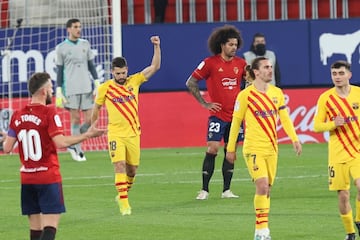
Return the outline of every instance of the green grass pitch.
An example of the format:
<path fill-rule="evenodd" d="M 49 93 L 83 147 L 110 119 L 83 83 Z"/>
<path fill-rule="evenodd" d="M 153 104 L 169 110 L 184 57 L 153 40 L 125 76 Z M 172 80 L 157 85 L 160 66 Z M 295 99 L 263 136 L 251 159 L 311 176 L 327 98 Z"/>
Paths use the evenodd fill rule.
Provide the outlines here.
<path fill-rule="evenodd" d="M 240 240 L 252 240 L 255 220 L 253 206 L 254 188 L 247 171 L 239 148 L 231 190 L 240 195 L 240 199 L 221 199 L 222 182 L 221 169 L 223 154 L 221 149 L 216 161 L 216 169 L 210 184 L 210 195 L 207 201 L 194 200 L 201 186 L 201 169 L 205 148 L 151 149 L 143 149 L 141 163 L 135 183 L 129 194 L 130 203 L 133 210 L 131 216 L 121 216 L 114 200 L 116 193 L 113 184 L 113 169 L 106 152 L 87 152 L 87 162 L 74 162 L 68 153 L 61 153 L 60 158 L 64 192 L 67 211 L 61 218 L 56 240 L 88 240 L 92 239 L 117 240 L 121 239 L 138 240 L 207 240 L 211 239 Z M 336 240 L 343 239 L 345 235 L 338 212 L 336 192 L 328 192 L 327 179 L 327 144 L 305 144 L 301 157 L 296 157 L 291 145 L 280 145 L 279 161 L 277 177 L 271 195 L 270 227 L 272 238 L 276 240 Z M 27 218 L 20 215 L 19 192 L 19 163 L 17 155 L 0 155 L 0 197 L 1 201 L 0 226 L 0 239 L 27 240 L 29 235 Z M 355 203 L 355 192 L 352 186 L 351 202 Z"/>

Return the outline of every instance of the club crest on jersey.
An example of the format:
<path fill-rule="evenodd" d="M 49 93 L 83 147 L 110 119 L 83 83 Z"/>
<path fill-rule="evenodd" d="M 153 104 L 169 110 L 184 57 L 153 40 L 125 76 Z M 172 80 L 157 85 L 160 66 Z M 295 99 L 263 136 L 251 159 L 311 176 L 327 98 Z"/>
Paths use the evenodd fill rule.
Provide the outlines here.
<path fill-rule="evenodd" d="M 128 91 L 133 91 L 134 90 L 132 86 L 128 86 L 127 90 L 128 88 Z"/>
<path fill-rule="evenodd" d="M 277 97 L 273 97 L 272 100 L 275 105 L 276 103 L 277 105 L 278 101 Z"/>
<path fill-rule="evenodd" d="M 233 71 L 234 71 L 235 74 L 238 74 L 239 70 L 239 68 L 238 67 L 234 67 Z"/>
<path fill-rule="evenodd" d="M 359 109 L 359 104 L 357 101 L 356 103 L 352 103 L 352 108 L 355 110 Z"/>

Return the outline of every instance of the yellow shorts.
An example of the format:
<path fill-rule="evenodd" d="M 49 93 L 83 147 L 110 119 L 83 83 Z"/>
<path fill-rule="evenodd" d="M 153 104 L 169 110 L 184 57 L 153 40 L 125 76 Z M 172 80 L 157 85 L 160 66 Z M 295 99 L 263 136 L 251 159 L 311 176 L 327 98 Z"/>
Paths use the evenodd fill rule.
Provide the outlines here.
<path fill-rule="evenodd" d="M 277 161 L 278 157 L 277 153 L 272 154 L 254 153 L 245 153 L 243 154 L 250 176 L 251 176 L 253 181 L 255 181 L 260 178 L 267 177 L 270 185 L 273 185 L 275 179 L 277 168 Z"/>
<path fill-rule="evenodd" d="M 110 157 L 112 162 L 124 161 L 125 160 L 127 164 L 134 166 L 138 166 L 140 162 L 140 136 L 128 137 L 124 137 L 110 136 L 109 134 L 108 139 L 108 149 Z"/>
<path fill-rule="evenodd" d="M 350 184 L 351 178 L 354 180 L 360 178 L 360 159 L 354 159 L 350 161 L 345 163 L 329 164 L 328 167 L 329 189 L 330 191 L 345 190 L 349 190 L 350 188 Z"/>

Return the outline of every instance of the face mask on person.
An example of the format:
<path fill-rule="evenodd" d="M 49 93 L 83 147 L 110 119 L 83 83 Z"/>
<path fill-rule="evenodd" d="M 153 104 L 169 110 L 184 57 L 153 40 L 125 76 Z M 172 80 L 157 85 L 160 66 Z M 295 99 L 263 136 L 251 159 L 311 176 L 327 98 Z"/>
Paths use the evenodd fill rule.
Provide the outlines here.
<path fill-rule="evenodd" d="M 255 54 L 259 56 L 261 56 L 265 55 L 266 49 L 266 45 L 264 44 L 257 44 L 255 47 Z"/>

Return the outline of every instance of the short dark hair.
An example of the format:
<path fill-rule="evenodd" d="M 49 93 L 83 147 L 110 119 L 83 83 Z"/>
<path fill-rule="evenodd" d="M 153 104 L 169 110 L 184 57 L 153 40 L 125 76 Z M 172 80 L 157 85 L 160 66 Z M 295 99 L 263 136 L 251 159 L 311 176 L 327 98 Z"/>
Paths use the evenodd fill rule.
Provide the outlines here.
<path fill-rule="evenodd" d="M 43 85 L 47 83 L 50 78 L 50 76 L 48 73 L 44 72 L 36 72 L 38 73 L 34 73 L 30 78 L 28 82 L 28 89 L 31 95 L 35 94 Z"/>
<path fill-rule="evenodd" d="M 344 67 L 348 70 L 351 71 L 351 64 L 343 60 L 339 60 L 335 62 L 331 65 L 331 69 L 338 69 L 342 67 Z"/>
<path fill-rule="evenodd" d="M 265 38 L 265 35 L 262 33 L 259 32 L 254 34 L 252 42 L 250 46 L 250 51 L 256 52 L 255 51 L 255 47 L 254 45 L 255 39 L 261 37 L 261 38 Z"/>
<path fill-rule="evenodd" d="M 73 19 L 69 19 L 66 23 L 66 28 L 68 28 L 72 27 L 72 24 L 75 23 L 80 22 L 80 20 L 75 18 L 71 18 Z"/>
<path fill-rule="evenodd" d="M 113 59 L 112 62 L 112 69 L 114 69 L 116 67 L 120 68 L 127 67 L 127 62 L 125 58 L 123 57 L 117 57 Z"/>

